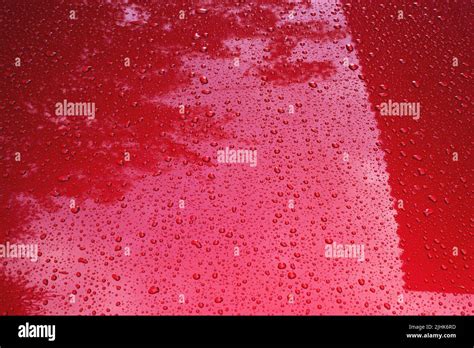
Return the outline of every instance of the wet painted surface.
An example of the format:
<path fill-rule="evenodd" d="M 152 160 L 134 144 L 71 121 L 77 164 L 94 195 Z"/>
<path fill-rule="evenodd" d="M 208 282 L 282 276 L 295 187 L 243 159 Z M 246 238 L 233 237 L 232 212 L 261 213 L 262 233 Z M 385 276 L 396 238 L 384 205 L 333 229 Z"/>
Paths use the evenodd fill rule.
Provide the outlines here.
<path fill-rule="evenodd" d="M 467 23 L 467 2 L 446 10 L 442 21 L 449 22 L 438 39 L 452 42 L 452 51 L 461 48 L 459 69 L 440 68 L 442 80 L 432 75 L 433 84 L 425 84 L 419 77 L 400 77 L 401 71 L 429 74 L 429 66 L 420 55 L 401 55 L 406 68 L 393 67 L 391 45 L 407 35 L 387 19 L 397 10 L 368 6 L 375 13 L 381 30 L 373 32 L 366 19 L 369 10 L 356 4 L 344 6 L 322 1 L 300 5 L 267 1 L 255 2 L 201 4 L 192 2 L 166 5 L 153 3 L 27 4 L 9 2 L 1 8 L 1 89 L 5 102 L 0 105 L 1 219 L 0 242 L 39 244 L 39 261 L 3 258 L 0 271 L 0 310 L 2 314 L 105 314 L 184 315 L 215 314 L 472 314 L 472 216 L 470 151 L 472 144 L 469 119 L 473 105 L 469 92 L 471 53 L 456 16 L 460 13 Z M 375 108 L 382 100 L 381 83 L 392 100 L 405 98 L 406 89 L 423 104 L 420 121 L 382 119 Z M 96 102 L 96 118 L 56 116 L 55 103 L 64 101 Z M 326 243 L 364 245 L 365 260 L 325 258 Z M 219 163 L 217 153 L 226 148 L 257 150 L 257 165 Z M 420 18 L 438 28 L 438 11 L 421 6 Z M 406 45 L 420 50 L 430 43 L 428 33 Z M 452 149 L 459 149 L 459 162 L 446 164 Z M 455 243 L 461 249 L 456 259 L 447 254 Z M 442 111 L 450 115 L 450 124 L 437 117 Z M 408 33 L 421 32 L 422 21 Z M 387 34 L 392 38 L 378 41 L 376 35 Z M 398 209 L 397 200 L 404 199 L 404 210 Z M 22 66 L 14 66 L 18 56 Z M 402 84 L 408 78 L 412 86 Z"/>
<path fill-rule="evenodd" d="M 371 104 L 376 106 L 388 100 L 418 102 L 421 106 L 420 118 L 416 120 L 404 117 L 384 117 L 377 111 L 378 124 L 381 130 L 381 140 L 390 175 L 389 183 L 398 208 L 399 199 L 404 207 L 399 208 L 397 218 L 401 240 L 403 267 L 407 289 L 415 290 L 457 293 L 473 293 L 474 274 L 472 267 L 474 213 L 472 193 L 473 166 L 471 157 L 474 140 L 472 122 L 473 109 L 472 76 L 472 35 L 466 34 L 464 29 L 472 26 L 473 7 L 467 1 L 455 5 L 447 3 L 433 7 L 431 2 L 425 1 L 419 3 L 389 4 L 365 7 L 356 3 L 346 7 L 346 13 L 369 92 Z M 366 24 L 368 20 L 374 24 L 370 28 Z M 457 257 L 453 252 L 453 248 L 457 248 Z"/>

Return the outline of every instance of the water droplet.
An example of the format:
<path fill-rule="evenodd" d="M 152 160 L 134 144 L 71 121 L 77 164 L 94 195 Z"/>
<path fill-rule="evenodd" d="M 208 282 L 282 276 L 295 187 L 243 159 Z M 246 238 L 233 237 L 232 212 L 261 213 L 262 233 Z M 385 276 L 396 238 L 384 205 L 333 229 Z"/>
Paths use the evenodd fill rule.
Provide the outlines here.
<path fill-rule="evenodd" d="M 148 291 L 149 294 L 155 294 L 159 292 L 159 288 L 155 286 L 151 286 Z"/>

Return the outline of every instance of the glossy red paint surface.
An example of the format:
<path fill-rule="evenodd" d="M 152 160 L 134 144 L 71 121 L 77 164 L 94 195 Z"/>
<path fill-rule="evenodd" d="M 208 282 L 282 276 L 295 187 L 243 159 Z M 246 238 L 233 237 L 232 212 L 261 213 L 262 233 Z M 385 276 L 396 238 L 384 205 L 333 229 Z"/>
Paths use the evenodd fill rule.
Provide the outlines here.
<path fill-rule="evenodd" d="M 0 242 L 39 244 L 39 261 L 5 258 L 0 261 L 0 314 L 141 314 L 145 315 L 334 314 L 472 314 L 472 211 L 472 91 L 471 38 L 463 28 L 470 23 L 471 6 L 467 1 L 435 8 L 427 2 L 418 5 L 336 4 L 332 1 L 295 4 L 274 1 L 159 4 L 154 2 L 126 3 L 19 3 L 11 1 L 1 5 L 2 116 L 0 123 Z M 388 98 L 421 102 L 421 119 L 382 118 L 375 107 Z M 96 118 L 56 116 L 55 104 L 64 100 L 96 103 Z M 326 243 L 364 245 L 365 261 L 326 258 Z M 257 165 L 218 163 L 218 150 L 228 148 L 257 150 Z M 400 5 L 406 18 L 400 24 L 396 18 Z M 452 67 L 452 56 L 459 57 L 459 67 Z M 459 160 L 452 161 L 452 152 L 458 152 Z M 460 255 L 451 255 L 456 245 Z"/>
<path fill-rule="evenodd" d="M 416 3 L 394 4 L 388 3 L 375 6 L 364 6 L 355 2 L 347 7 L 346 13 L 367 85 L 372 105 L 379 105 L 389 99 L 403 101 L 418 101 L 422 105 L 420 120 L 381 117 L 378 113 L 378 124 L 381 130 L 381 140 L 390 177 L 389 181 L 393 196 L 404 203 L 402 208 L 397 211 L 398 232 L 401 238 L 403 268 L 407 289 L 413 290 L 458 293 L 473 293 L 472 255 L 474 218 L 473 213 L 472 185 L 473 175 L 472 149 L 474 141 L 472 123 L 473 107 L 472 96 L 472 35 L 465 33 L 465 29 L 472 26 L 473 6 L 467 2 L 454 4 L 440 3 L 435 6 L 429 0 Z M 453 248 L 459 248 L 458 257 L 453 256 Z M 403 19 L 399 19 L 398 10 L 404 13 Z M 373 24 L 369 28 L 366 24 L 368 19 Z"/>

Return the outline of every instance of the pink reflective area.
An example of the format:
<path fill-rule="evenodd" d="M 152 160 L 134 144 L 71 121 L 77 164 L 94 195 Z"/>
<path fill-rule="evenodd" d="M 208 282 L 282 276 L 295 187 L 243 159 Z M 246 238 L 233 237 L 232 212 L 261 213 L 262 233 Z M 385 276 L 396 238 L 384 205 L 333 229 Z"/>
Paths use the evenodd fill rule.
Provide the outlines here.
<path fill-rule="evenodd" d="M 348 52 L 346 46 L 351 44 L 341 7 L 332 1 L 315 1 L 306 7 L 263 3 L 252 9 L 251 21 L 246 17 L 251 5 L 230 6 L 211 5 L 207 11 L 186 11 L 186 16 L 200 16 L 198 28 L 187 31 L 189 43 L 177 35 L 170 39 L 154 37 L 148 32 L 136 40 L 150 44 L 139 49 L 158 51 L 159 64 L 150 53 L 132 75 L 122 65 L 122 55 L 109 64 L 106 60 L 91 63 L 90 50 L 79 58 L 86 74 L 90 65 L 94 80 L 78 79 L 63 85 L 59 80 L 35 82 L 48 86 L 37 99 L 31 98 L 32 129 L 51 129 L 50 141 L 60 149 L 64 140 L 69 153 L 77 151 L 76 163 L 57 154 L 49 156 L 52 166 L 64 169 L 42 193 L 21 190 L 12 196 L 19 206 L 34 206 L 34 218 L 21 220 L 21 229 L 28 234 L 7 234 L 13 240 L 39 244 L 41 255 L 37 264 L 26 260 L 8 260 L 1 265 L 12 282 L 26 281 L 22 291 L 32 290 L 35 295 L 24 311 L 33 314 L 141 314 L 145 315 L 368 314 L 472 314 L 472 296 L 405 291 L 394 207 L 383 152 L 378 145 L 379 132 L 354 51 Z M 134 31 L 153 25 L 163 33 L 182 26 L 174 8 L 172 20 L 155 22 L 153 5 L 109 5 L 119 27 L 131 26 L 127 45 L 133 44 Z M 61 88 L 71 89 L 74 96 L 95 100 L 98 110 L 94 121 L 56 119 L 53 104 L 62 100 Z M 257 151 L 257 166 L 248 163 L 218 164 L 217 152 L 227 147 Z M 331 259 L 325 256 L 325 244 L 332 243 L 364 246 L 364 262 L 354 258 Z M 117 43 L 104 37 L 97 49 L 115 51 Z M 32 176 L 43 161 L 32 157 L 29 170 Z M 23 111 L 28 109 L 27 99 L 19 98 L 17 106 Z M 71 142 L 75 132 L 81 132 L 84 140 Z M 213 18 L 228 18 L 229 26 L 215 22 Z M 75 214 L 70 210 L 71 198 L 80 209 Z M 209 54 L 207 44 L 210 50 L 219 45 L 219 53 Z M 77 159 L 86 154 L 101 153 L 82 160 Z M 193 48 L 188 50 L 179 49 L 182 44 Z M 130 162 L 121 156 L 128 151 Z M 135 54 L 129 53 L 133 67 Z"/>

